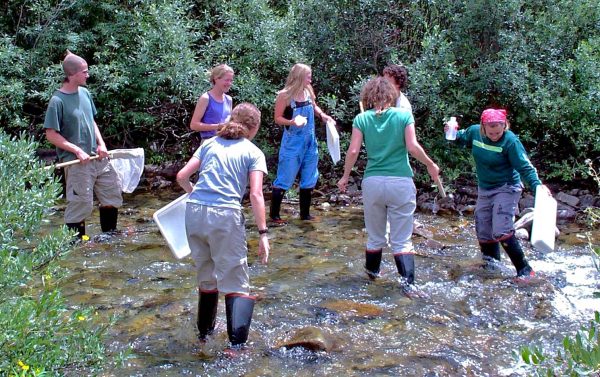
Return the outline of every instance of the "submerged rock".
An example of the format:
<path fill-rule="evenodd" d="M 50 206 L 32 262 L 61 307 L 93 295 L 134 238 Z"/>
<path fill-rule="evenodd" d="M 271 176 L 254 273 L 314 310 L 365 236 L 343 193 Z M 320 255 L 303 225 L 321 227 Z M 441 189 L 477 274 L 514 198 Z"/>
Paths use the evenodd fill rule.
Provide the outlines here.
<path fill-rule="evenodd" d="M 376 305 L 372 304 L 364 303 L 360 303 L 355 301 L 347 300 L 331 300 L 318 305 L 332 311 L 336 312 L 342 316 L 351 317 L 375 317 L 379 316 L 383 313 L 383 309 Z"/>
<path fill-rule="evenodd" d="M 432 239 L 433 237 L 433 232 L 427 229 L 423 226 L 422 225 L 420 226 L 415 226 L 413 229 L 413 234 L 416 235 L 420 236 L 427 239 Z"/>
<path fill-rule="evenodd" d="M 289 349 L 297 347 L 301 347 L 311 351 L 323 351 L 328 352 L 334 349 L 336 342 L 330 334 L 318 328 L 310 326 L 312 327 L 308 327 L 302 328 L 293 333 L 289 339 L 289 340 L 281 342 L 276 345 L 277 349 L 283 347 Z"/>
<path fill-rule="evenodd" d="M 424 243 L 423 243 L 427 248 L 432 249 L 442 249 L 448 246 L 444 244 L 443 243 L 433 239 L 426 239 Z"/>

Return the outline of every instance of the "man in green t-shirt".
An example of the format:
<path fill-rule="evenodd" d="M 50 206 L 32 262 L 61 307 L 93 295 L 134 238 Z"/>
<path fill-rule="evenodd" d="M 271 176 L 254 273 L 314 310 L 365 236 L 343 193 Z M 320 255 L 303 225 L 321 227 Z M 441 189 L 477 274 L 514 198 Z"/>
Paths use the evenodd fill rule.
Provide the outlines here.
<path fill-rule="evenodd" d="M 47 109 L 44 124 L 46 139 L 56 147 L 59 160 L 63 162 L 79 159 L 80 163 L 64 168 L 66 183 L 66 193 L 67 205 L 64 216 L 67 227 L 76 231 L 81 239 L 85 233 L 85 219 L 92 213 L 93 207 L 94 191 L 100 203 L 100 219 L 102 232 L 116 231 L 118 209 L 122 204 L 121 188 L 117 174 L 109 161 L 107 149 L 95 120 L 96 110 L 90 93 L 84 86 L 89 75 L 87 62 L 82 58 L 68 51 L 63 63 L 65 78 L 60 89 L 54 92 Z M 98 155 L 99 159 L 90 159 L 94 155 Z"/>

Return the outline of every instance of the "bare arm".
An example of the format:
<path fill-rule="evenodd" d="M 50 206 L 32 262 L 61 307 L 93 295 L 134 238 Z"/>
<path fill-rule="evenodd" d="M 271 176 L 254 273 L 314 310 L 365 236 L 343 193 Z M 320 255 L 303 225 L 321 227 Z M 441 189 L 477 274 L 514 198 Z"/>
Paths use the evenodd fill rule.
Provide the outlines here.
<path fill-rule="evenodd" d="M 85 152 L 81 148 L 65 139 L 60 133 L 53 129 L 47 128 L 45 132 L 46 138 L 50 143 L 59 148 L 75 154 L 78 159 L 83 163 L 85 163 L 90 160 L 90 156 Z"/>
<path fill-rule="evenodd" d="M 316 116 L 326 123 L 329 122 L 333 122 L 335 125 L 335 120 L 324 112 L 318 105 L 316 101 L 316 97 L 314 93 L 314 89 L 310 85 L 309 87 L 309 91 L 312 101 L 314 105 L 314 112 Z"/>
<path fill-rule="evenodd" d="M 217 131 L 221 128 L 221 124 L 213 124 L 205 123 L 201 121 L 205 113 L 208 106 L 209 100 L 208 93 L 204 93 L 199 99 L 196 105 L 190 124 L 190 129 L 196 131 Z"/>
<path fill-rule="evenodd" d="M 341 192 L 345 192 L 351 171 L 355 164 L 359 154 L 363 139 L 363 135 L 361 131 L 357 128 L 353 128 L 352 131 L 350 144 L 347 152 L 345 157 L 344 172 L 342 178 L 338 181 L 337 185 Z"/>
<path fill-rule="evenodd" d="M 263 177 L 264 173 L 261 171 L 251 171 L 249 176 L 250 186 L 250 199 L 255 221 L 259 230 L 267 229 L 266 222 L 264 197 L 263 194 Z M 270 247 L 267 234 L 259 234 L 259 247 L 258 254 L 261 259 L 261 262 L 265 264 L 268 262 Z"/>
<path fill-rule="evenodd" d="M 96 139 L 97 149 L 97 153 L 101 159 L 109 157 L 107 149 L 104 141 L 101 135 L 99 128 L 94 120 L 94 126 Z"/>
<path fill-rule="evenodd" d="M 275 123 L 281 126 L 298 126 L 294 120 L 286 119 L 284 116 L 284 112 L 289 103 L 282 92 L 280 92 L 276 99 L 274 113 L 274 119 Z"/>
<path fill-rule="evenodd" d="M 193 187 L 189 179 L 196 171 L 200 168 L 201 162 L 198 158 L 192 157 L 187 163 L 177 174 L 176 178 L 177 182 L 187 193 L 192 193 Z"/>
<path fill-rule="evenodd" d="M 422 147 L 418 142 L 416 138 L 414 123 L 412 123 L 405 128 L 405 136 L 406 146 L 409 153 L 415 158 L 419 161 L 427 166 L 428 173 L 435 182 L 439 179 L 439 167 L 431 160 Z"/>
<path fill-rule="evenodd" d="M 314 103 L 315 115 L 316 115 L 324 122 L 328 122 L 330 121 L 335 123 L 335 120 L 330 116 L 325 113 L 316 103 Z"/>

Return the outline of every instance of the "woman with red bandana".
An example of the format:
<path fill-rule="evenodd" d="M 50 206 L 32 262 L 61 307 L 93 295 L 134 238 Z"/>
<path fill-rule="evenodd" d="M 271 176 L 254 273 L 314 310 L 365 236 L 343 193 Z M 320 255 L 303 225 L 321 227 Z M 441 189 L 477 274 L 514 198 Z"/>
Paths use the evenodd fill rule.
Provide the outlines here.
<path fill-rule="evenodd" d="M 522 190 L 522 179 L 534 193 L 536 187 L 542 184 L 535 169 L 531 163 L 523 146 L 517 136 L 509 128 L 506 110 L 500 109 L 487 109 L 481 114 L 481 123 L 458 131 L 455 143 L 471 148 L 476 167 L 478 186 L 478 195 L 475 213 L 476 233 L 486 266 L 501 259 L 499 245 L 503 247 L 516 269 L 518 277 L 529 277 L 535 274 L 528 262 L 518 240 L 515 236 L 514 219 Z"/>

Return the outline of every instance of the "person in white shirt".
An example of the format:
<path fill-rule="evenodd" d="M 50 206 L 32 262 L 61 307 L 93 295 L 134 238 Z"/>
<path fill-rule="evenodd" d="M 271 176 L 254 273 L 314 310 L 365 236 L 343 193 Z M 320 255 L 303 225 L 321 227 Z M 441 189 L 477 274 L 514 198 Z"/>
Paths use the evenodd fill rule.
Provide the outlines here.
<path fill-rule="evenodd" d="M 399 94 L 397 98 L 394 106 L 400 108 L 408 110 L 412 113 L 412 107 L 408 99 L 403 93 L 406 89 L 408 82 L 408 72 L 406 68 L 401 65 L 391 64 L 384 68 L 383 73 L 383 77 L 393 84 Z"/>

